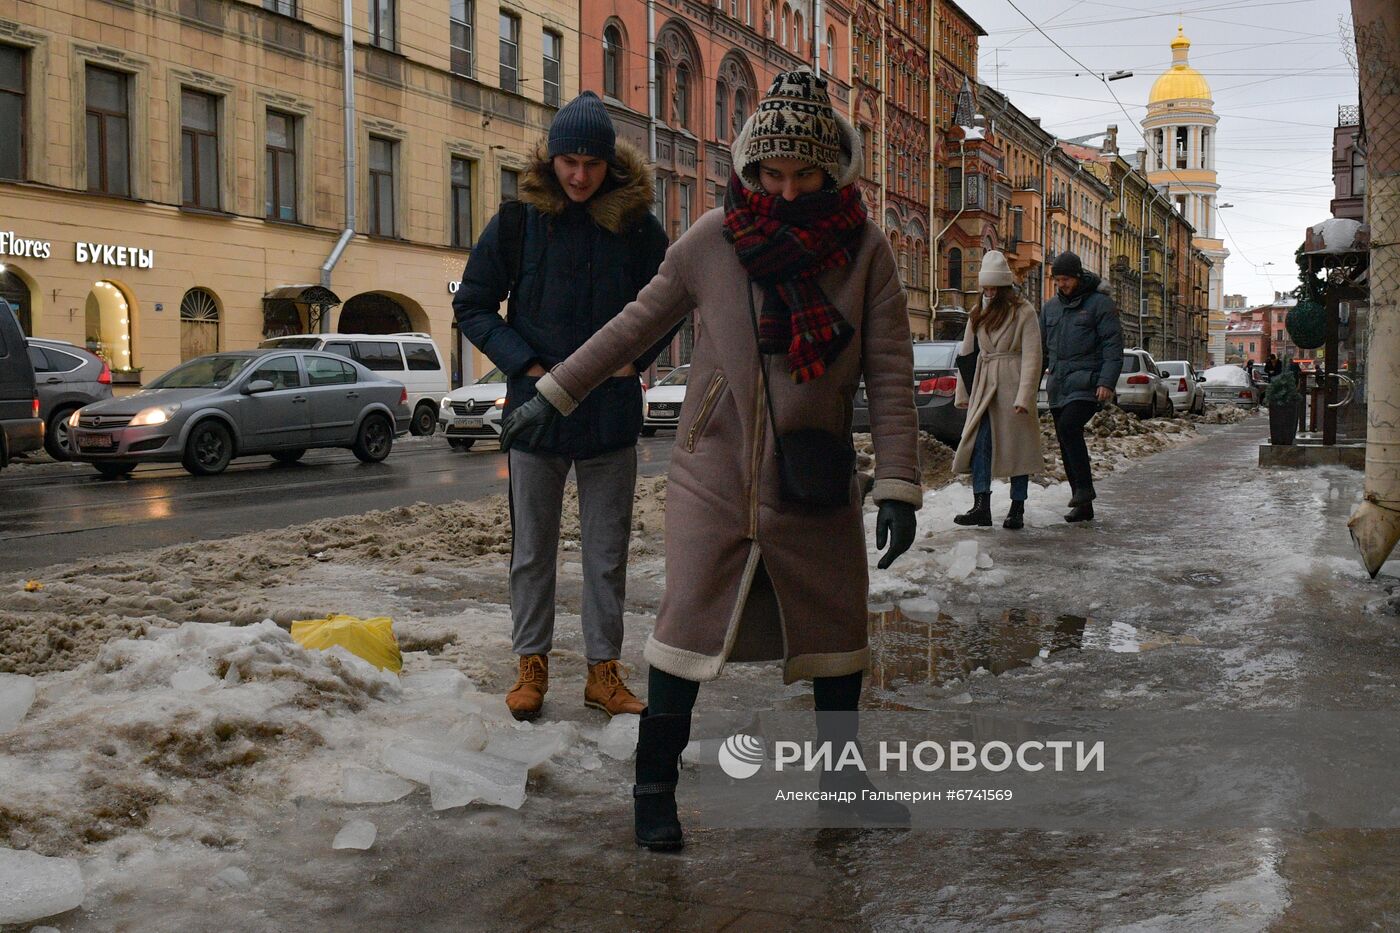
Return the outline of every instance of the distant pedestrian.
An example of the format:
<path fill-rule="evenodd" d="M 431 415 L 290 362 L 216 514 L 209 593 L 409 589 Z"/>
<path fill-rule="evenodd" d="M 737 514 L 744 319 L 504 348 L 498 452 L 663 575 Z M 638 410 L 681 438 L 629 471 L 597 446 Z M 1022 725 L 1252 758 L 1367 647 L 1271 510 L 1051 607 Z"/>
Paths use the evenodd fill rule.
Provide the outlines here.
<path fill-rule="evenodd" d="M 505 203 L 477 241 L 452 305 L 460 330 L 507 376 L 506 415 L 535 397 L 537 381 L 623 310 L 657 271 L 669 244 L 653 212 L 653 171 L 639 152 L 619 139 L 602 100 L 586 91 L 556 114 L 547 136 L 520 182 L 521 201 Z M 642 712 L 643 704 L 625 685 L 619 660 L 623 637 L 623 608 L 642 407 L 639 371 L 650 365 L 662 347 L 658 343 L 621 362 L 572 419 L 508 451 L 511 539 L 510 582 L 513 646 L 518 658 L 518 676 L 505 701 L 515 719 L 532 720 L 539 716 L 548 686 L 548 662 L 554 633 L 557 554 L 565 483 L 572 467 L 578 485 L 583 573 L 581 620 L 588 671 L 584 704 L 610 714 Z M 498 309 L 509 294 L 509 314 L 503 318 Z"/>
<path fill-rule="evenodd" d="M 1274 354 L 1270 354 L 1266 360 L 1265 367 L 1265 374 L 1271 379 L 1282 371 L 1283 367 L 1283 363 L 1278 356 Z"/>
<path fill-rule="evenodd" d="M 1092 502 L 1096 498 L 1089 455 L 1082 431 L 1102 404 L 1113 399 L 1122 364 L 1123 339 L 1119 320 L 1108 295 L 1100 291 L 1100 277 L 1083 269 L 1079 256 L 1067 250 L 1055 259 L 1052 268 L 1057 293 L 1041 309 L 1040 324 L 1047 365 L 1047 393 L 1066 474 L 1072 491 L 1066 522 L 1092 521 L 1094 515 Z"/>
<path fill-rule="evenodd" d="M 969 318 L 960 354 L 979 353 L 971 387 L 958 378 L 955 405 L 969 410 L 953 465 L 954 473 L 972 473 L 974 504 L 972 510 L 954 518 L 956 525 L 991 527 L 990 488 L 992 477 L 1011 477 L 1011 505 L 1002 527 L 1015 530 L 1022 528 L 1030 474 L 1043 468 L 1040 425 L 1036 411 L 1036 398 L 1042 367 L 1042 344 L 1036 309 L 1020 295 L 1003 252 L 989 251 L 984 255 L 979 276 L 983 300 Z"/>

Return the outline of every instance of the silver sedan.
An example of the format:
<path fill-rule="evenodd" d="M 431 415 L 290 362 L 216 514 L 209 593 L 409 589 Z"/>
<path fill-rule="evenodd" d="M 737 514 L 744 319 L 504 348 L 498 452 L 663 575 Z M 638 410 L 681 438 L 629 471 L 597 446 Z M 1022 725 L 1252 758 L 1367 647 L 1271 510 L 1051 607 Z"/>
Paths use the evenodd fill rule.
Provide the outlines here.
<path fill-rule="evenodd" d="M 395 437 L 407 432 L 409 419 L 406 388 L 353 361 L 322 352 L 262 349 L 217 353 L 195 358 L 168 372 L 134 395 L 101 401 L 76 410 L 69 421 L 73 460 L 91 463 L 103 476 L 114 477 L 129 473 L 139 462 L 179 462 L 194 475 L 221 473 L 234 457 L 265 453 L 284 463 L 296 462 L 309 448 L 348 447 L 362 462 L 380 462 L 389 455 Z"/>

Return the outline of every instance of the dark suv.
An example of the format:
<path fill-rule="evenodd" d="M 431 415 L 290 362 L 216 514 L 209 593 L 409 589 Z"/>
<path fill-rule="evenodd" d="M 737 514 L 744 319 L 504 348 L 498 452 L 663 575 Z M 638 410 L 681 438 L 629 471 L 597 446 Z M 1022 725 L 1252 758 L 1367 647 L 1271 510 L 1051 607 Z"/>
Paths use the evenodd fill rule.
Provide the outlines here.
<path fill-rule="evenodd" d="M 55 460 L 70 460 L 68 420 L 72 413 L 82 406 L 113 397 L 110 368 L 104 360 L 87 350 L 68 342 L 41 338 L 28 338 L 28 352 L 34 371 L 40 402 L 40 416 L 45 422 L 45 448 Z"/>
<path fill-rule="evenodd" d="M 25 337 L 12 307 L 6 300 L 0 298 L 0 467 L 7 465 L 12 457 L 18 454 L 38 449 L 43 443 L 44 423 L 39 416 L 40 405 L 32 366 L 26 351 Z"/>

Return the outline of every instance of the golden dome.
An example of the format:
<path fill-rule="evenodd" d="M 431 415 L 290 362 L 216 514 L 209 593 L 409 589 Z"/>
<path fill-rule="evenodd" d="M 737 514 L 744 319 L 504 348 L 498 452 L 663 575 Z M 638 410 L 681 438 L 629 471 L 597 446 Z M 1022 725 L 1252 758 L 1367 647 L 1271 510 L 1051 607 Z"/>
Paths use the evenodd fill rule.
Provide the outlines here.
<path fill-rule="evenodd" d="M 1211 99 L 1211 91 L 1209 85 L 1203 76 L 1188 64 L 1189 41 L 1180 25 L 1176 36 L 1171 43 L 1173 62 L 1172 67 L 1157 79 L 1150 92 L 1149 104 L 1185 99 Z"/>

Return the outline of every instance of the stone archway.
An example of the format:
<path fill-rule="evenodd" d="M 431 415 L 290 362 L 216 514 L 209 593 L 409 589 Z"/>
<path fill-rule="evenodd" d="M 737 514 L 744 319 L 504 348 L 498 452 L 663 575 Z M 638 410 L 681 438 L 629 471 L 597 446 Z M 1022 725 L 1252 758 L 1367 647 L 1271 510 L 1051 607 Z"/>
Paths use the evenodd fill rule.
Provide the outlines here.
<path fill-rule="evenodd" d="M 346 301 L 341 309 L 337 329 L 338 333 L 386 334 L 410 332 L 415 329 L 408 309 L 393 297 L 379 293 L 365 293 L 353 297 Z"/>
<path fill-rule="evenodd" d="M 6 300 L 14 307 L 21 327 L 26 336 L 34 336 L 32 293 L 31 286 L 12 269 L 5 269 L 0 275 L 0 297 Z"/>

